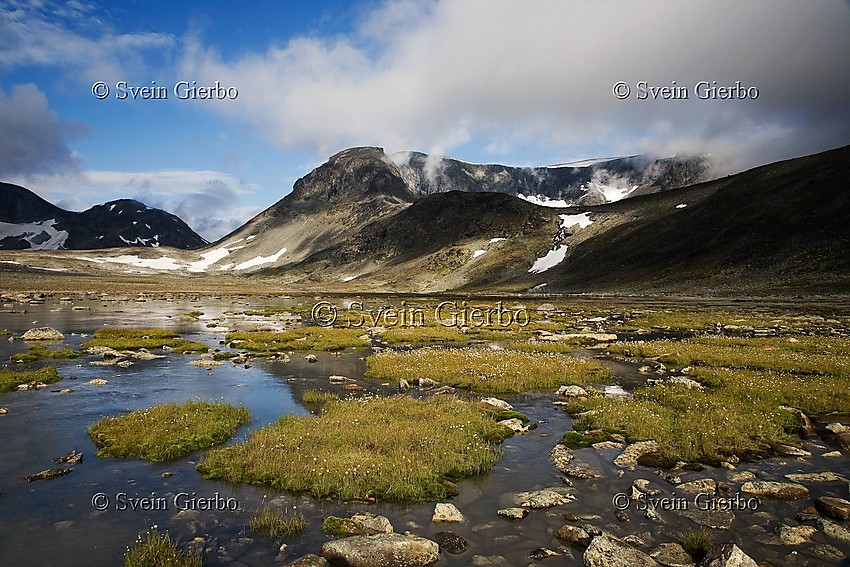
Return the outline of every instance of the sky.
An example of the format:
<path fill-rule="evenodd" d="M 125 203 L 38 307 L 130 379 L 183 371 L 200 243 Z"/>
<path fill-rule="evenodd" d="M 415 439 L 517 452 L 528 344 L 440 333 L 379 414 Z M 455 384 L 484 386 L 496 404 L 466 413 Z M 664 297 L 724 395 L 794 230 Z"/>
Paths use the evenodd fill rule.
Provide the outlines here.
<path fill-rule="evenodd" d="M 208 240 L 216 240 L 290 193 L 293 183 L 345 147 L 378 145 L 388 152 L 415 150 L 475 162 L 541 166 L 590 158 L 635 155 L 711 154 L 717 176 L 784 159 L 850 144 L 850 4 L 847 0 L 619 1 L 396 0 L 347 2 L 207 1 L 203 2 L 0 0 L 0 180 L 22 185 L 66 209 L 79 210 L 117 198 L 134 198 L 176 214 Z M 193 98 L 187 86 L 211 87 L 222 86 L 215 99 Z"/>

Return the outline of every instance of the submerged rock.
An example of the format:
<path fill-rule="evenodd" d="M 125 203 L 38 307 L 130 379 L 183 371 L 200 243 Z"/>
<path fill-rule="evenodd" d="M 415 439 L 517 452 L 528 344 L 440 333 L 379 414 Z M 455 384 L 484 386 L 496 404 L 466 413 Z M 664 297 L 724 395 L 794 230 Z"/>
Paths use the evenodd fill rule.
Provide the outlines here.
<path fill-rule="evenodd" d="M 450 531 L 441 531 L 434 535 L 435 539 L 441 548 L 450 554 L 457 555 L 464 553 L 468 549 L 469 543 L 467 540 L 456 534 Z"/>
<path fill-rule="evenodd" d="M 576 499 L 573 495 L 559 488 L 552 488 L 534 491 L 517 493 L 514 498 L 517 505 L 526 508 L 538 509 L 551 507 L 565 504 Z"/>
<path fill-rule="evenodd" d="M 716 490 L 717 484 L 715 480 L 708 478 L 704 479 L 699 479 L 679 484 L 677 488 L 682 491 L 693 493 L 702 493 L 704 494 L 709 493 L 713 494 Z"/>
<path fill-rule="evenodd" d="M 72 450 L 64 456 L 53 459 L 53 462 L 60 464 L 78 464 L 82 462 L 83 458 L 83 453 Z"/>
<path fill-rule="evenodd" d="M 743 484 L 741 488 L 742 492 L 759 496 L 767 496 L 779 499 L 790 500 L 799 498 L 808 495 L 809 491 L 805 486 L 795 483 L 764 481 L 750 481 Z"/>
<path fill-rule="evenodd" d="M 658 563 L 652 557 L 621 540 L 608 534 L 603 534 L 594 538 L 583 556 L 583 563 L 585 567 L 656 567 Z"/>
<path fill-rule="evenodd" d="M 404 535 L 392 533 L 369 536 L 355 536 L 328 542 L 321 547 L 321 556 L 335 565 L 347 567 L 421 567 L 436 562 L 440 557 L 440 546 L 434 541 L 414 535 Z"/>
<path fill-rule="evenodd" d="M 560 554 L 554 551 L 550 550 L 546 548 L 537 548 L 529 553 L 529 559 L 536 561 L 541 561 L 550 557 L 559 556 Z"/>
<path fill-rule="evenodd" d="M 75 469 L 71 468 L 65 468 L 63 469 L 47 469 L 35 474 L 24 477 L 27 482 L 32 482 L 42 480 L 49 480 L 69 474 Z"/>
<path fill-rule="evenodd" d="M 40 328 L 35 328 L 27 330 L 21 337 L 22 340 L 64 340 L 66 336 L 57 330 L 50 327 L 42 327 Z"/>

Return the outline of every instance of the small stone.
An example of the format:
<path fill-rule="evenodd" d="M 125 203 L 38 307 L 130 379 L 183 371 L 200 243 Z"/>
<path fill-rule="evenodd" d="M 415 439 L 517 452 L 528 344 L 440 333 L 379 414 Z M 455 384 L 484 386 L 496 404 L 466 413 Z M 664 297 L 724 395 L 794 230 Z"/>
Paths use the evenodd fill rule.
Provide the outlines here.
<path fill-rule="evenodd" d="M 778 447 L 780 454 L 788 456 L 803 457 L 808 457 L 812 456 L 812 453 L 808 451 L 801 448 L 796 447 L 789 445 L 779 444 Z"/>
<path fill-rule="evenodd" d="M 512 430 L 516 434 L 523 434 L 528 432 L 529 428 L 525 426 L 521 420 L 517 418 L 512 418 L 499 421 L 498 424 L 508 428 Z"/>
<path fill-rule="evenodd" d="M 621 510 L 619 510 L 615 512 L 615 517 L 619 522 L 623 522 L 623 523 L 631 521 L 628 515 L 625 511 Z"/>
<path fill-rule="evenodd" d="M 357 384 L 351 383 L 352 384 L 347 384 L 342 387 L 343 391 L 348 391 L 359 392 L 366 391 L 366 388 L 362 386 Z"/>
<path fill-rule="evenodd" d="M 457 508 L 452 503 L 436 503 L 435 510 L 432 519 L 432 523 L 439 523 L 443 522 L 448 523 L 455 523 L 464 522 L 465 518 Z"/>
<path fill-rule="evenodd" d="M 344 384 L 354 382 L 354 380 L 350 378 L 344 376 L 338 375 L 331 375 L 328 380 L 330 384 Z"/>
<path fill-rule="evenodd" d="M 712 479 L 700 479 L 683 483 L 678 485 L 677 489 L 683 491 L 693 493 L 702 493 L 704 494 L 709 493 L 713 494 L 716 490 L 717 486 L 716 481 Z"/>
<path fill-rule="evenodd" d="M 214 367 L 223 366 L 224 363 L 220 361 L 207 359 L 197 359 L 188 362 L 189 365 L 206 368 L 210 368 Z"/>
<path fill-rule="evenodd" d="M 562 385 L 555 393 L 558 397 L 569 398 L 587 398 L 589 394 L 585 389 L 579 386 L 573 385 Z"/>
<path fill-rule="evenodd" d="M 435 534 L 434 538 L 443 550 L 451 554 L 456 555 L 462 554 L 468 549 L 469 543 L 467 540 L 456 534 L 450 531 L 442 531 Z"/>
<path fill-rule="evenodd" d="M 108 381 L 104 379 L 93 379 L 88 382 L 88 384 L 98 386 L 107 385 Z"/>
<path fill-rule="evenodd" d="M 753 494 L 757 496 L 767 496 L 779 499 L 787 500 L 796 499 L 808 495 L 809 491 L 805 486 L 795 483 L 789 483 L 765 481 L 751 481 L 743 484 L 741 488 L 742 492 Z"/>
<path fill-rule="evenodd" d="M 23 478 L 28 482 L 32 482 L 42 480 L 49 480 L 69 474 L 75 470 L 72 468 L 66 468 L 62 469 L 47 469 L 33 475 L 29 475 Z"/>
<path fill-rule="evenodd" d="M 472 558 L 472 565 L 475 567 L 487 567 L 491 566 L 500 567 L 510 567 L 510 565 L 503 556 L 496 555 L 490 556 L 474 555 Z"/>
<path fill-rule="evenodd" d="M 550 550 L 546 548 L 539 548 L 534 550 L 529 553 L 529 559 L 536 561 L 541 561 L 550 557 L 561 555 L 554 551 Z"/>
<path fill-rule="evenodd" d="M 285 565 L 285 567 L 329 567 L 329 564 L 325 558 L 313 554 L 309 554 Z"/>
<path fill-rule="evenodd" d="M 354 566 L 377 565 L 384 567 L 423 567 L 437 561 L 440 557 L 440 548 L 436 542 L 417 536 L 392 533 L 369 536 L 354 536 L 326 542 L 322 545 L 321 555 L 333 564 Z"/>
<path fill-rule="evenodd" d="M 313 354 L 309 354 L 304 357 L 304 359 L 309 363 L 313 363 L 317 362 L 317 356 Z"/>
<path fill-rule="evenodd" d="M 0 407 L 0 415 L 5 415 L 8 413 L 8 409 L 4 407 Z"/>
<path fill-rule="evenodd" d="M 513 520 L 519 520 L 523 519 L 528 516 L 529 510 L 525 508 L 513 507 L 498 510 L 497 513 L 500 516 Z"/>
<path fill-rule="evenodd" d="M 566 520 L 572 522 L 576 522 L 580 520 L 580 518 L 575 514 L 571 512 L 568 512 L 564 514 L 565 521 Z"/>
<path fill-rule="evenodd" d="M 641 547 L 645 546 L 645 542 L 638 536 L 634 534 L 630 534 L 622 538 L 624 542 L 625 542 L 634 547 Z"/>
<path fill-rule="evenodd" d="M 164 471 L 166 472 L 161 473 L 161 478 L 169 478 L 173 476 L 174 474 L 175 473 L 168 471 Z"/>
<path fill-rule="evenodd" d="M 831 497 L 818 497 L 815 502 L 815 506 L 819 512 L 828 517 L 841 521 L 850 520 L 850 501 L 844 499 Z"/>
<path fill-rule="evenodd" d="M 809 549 L 812 554 L 822 558 L 836 561 L 840 561 L 846 559 L 846 554 L 834 546 L 827 544 L 818 544 L 813 546 Z"/>
<path fill-rule="evenodd" d="M 53 462 L 59 464 L 77 464 L 82 463 L 83 457 L 83 453 L 72 450 L 64 456 L 53 459 Z"/>
<path fill-rule="evenodd" d="M 579 527 L 566 524 L 560 527 L 556 535 L 556 538 L 569 544 L 578 544 L 584 546 L 590 545 L 590 535 L 583 529 Z"/>
<path fill-rule="evenodd" d="M 801 545 L 810 541 L 811 536 L 817 532 L 816 528 L 809 526 L 794 526 L 794 527 L 783 524 L 776 527 L 776 534 L 782 542 L 783 544 L 791 546 Z"/>
<path fill-rule="evenodd" d="M 651 486 L 649 481 L 645 479 L 636 479 L 633 483 L 633 489 L 646 494 L 650 496 L 657 496 L 663 493 L 661 489 Z"/>
<path fill-rule="evenodd" d="M 583 556 L 583 567 L 657 567 L 657 562 L 648 555 L 617 538 L 608 534 L 603 534 L 594 538 Z"/>
<path fill-rule="evenodd" d="M 507 402 L 503 400 L 493 397 L 489 397 L 483 399 L 479 401 L 479 406 L 486 409 L 497 410 L 512 410 L 513 406 Z"/>
<path fill-rule="evenodd" d="M 823 454 L 822 456 L 827 458 L 831 458 L 840 457 L 842 456 L 841 452 L 836 450 L 837 451 L 831 451 Z"/>
<path fill-rule="evenodd" d="M 625 444 L 612 441 L 603 441 L 601 442 L 594 443 L 591 445 L 595 450 L 599 451 L 611 449 L 622 449 Z"/>

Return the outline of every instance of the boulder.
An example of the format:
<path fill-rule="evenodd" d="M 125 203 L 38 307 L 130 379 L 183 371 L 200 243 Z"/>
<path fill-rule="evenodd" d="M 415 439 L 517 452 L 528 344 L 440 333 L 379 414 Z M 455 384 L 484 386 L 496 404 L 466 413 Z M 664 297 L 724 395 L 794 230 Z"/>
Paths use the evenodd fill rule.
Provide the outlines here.
<path fill-rule="evenodd" d="M 40 328 L 35 328 L 27 330 L 21 337 L 22 340 L 64 340 L 66 336 L 57 330 L 50 327 L 42 327 Z"/>
<path fill-rule="evenodd" d="M 457 507 L 450 503 L 436 503 L 435 510 L 432 519 L 432 523 L 457 523 L 464 522 L 465 518 L 457 508 Z"/>
<path fill-rule="evenodd" d="M 801 484 L 780 482 L 764 481 L 750 481 L 743 484 L 741 488 L 742 492 L 759 496 L 766 496 L 786 500 L 791 500 L 806 496 L 809 492 L 807 488 Z"/>
<path fill-rule="evenodd" d="M 333 564 L 342 567 L 421 567 L 436 562 L 440 557 L 440 548 L 436 542 L 417 536 L 392 533 L 367 536 L 355 536 L 327 542 L 321 547 L 321 556 Z"/>
<path fill-rule="evenodd" d="M 483 399 L 479 401 L 479 406 L 485 409 L 498 410 L 512 410 L 513 406 L 503 400 L 493 397 L 489 397 Z"/>
<path fill-rule="evenodd" d="M 714 549 L 704 561 L 703 564 L 707 567 L 758 567 L 758 564 L 735 544 L 725 544 Z"/>
<path fill-rule="evenodd" d="M 850 520 L 850 501 L 845 499 L 830 497 L 821 497 L 816 499 L 815 503 L 816 509 L 824 515 L 839 521 L 843 521 Z"/>
<path fill-rule="evenodd" d="M 523 424 L 521 420 L 517 418 L 512 418 L 499 421 L 498 424 L 508 428 L 512 430 L 516 434 L 523 434 L 528 432 L 529 428 Z"/>
<path fill-rule="evenodd" d="M 637 442 L 627 446 L 619 456 L 614 459 L 614 464 L 621 467 L 633 467 L 637 465 L 640 458 L 646 455 L 658 453 L 659 447 L 655 441 L 650 440 Z"/>
<path fill-rule="evenodd" d="M 555 393 L 557 396 L 567 398 L 587 398 L 589 394 L 585 389 L 579 386 L 575 385 L 562 385 Z"/>
<path fill-rule="evenodd" d="M 617 538 L 608 534 L 603 534 L 594 538 L 583 556 L 583 567 L 655 567 L 659 565 L 652 557 Z"/>
<path fill-rule="evenodd" d="M 287 564 L 283 567 L 329 567 L 327 560 L 322 557 L 317 556 L 313 554 L 310 554 L 295 560 Z"/>
<path fill-rule="evenodd" d="M 562 505 L 576 499 L 572 494 L 566 493 L 561 489 L 542 489 L 534 491 L 517 493 L 514 498 L 516 504 L 521 507 L 526 508 L 539 509 Z"/>

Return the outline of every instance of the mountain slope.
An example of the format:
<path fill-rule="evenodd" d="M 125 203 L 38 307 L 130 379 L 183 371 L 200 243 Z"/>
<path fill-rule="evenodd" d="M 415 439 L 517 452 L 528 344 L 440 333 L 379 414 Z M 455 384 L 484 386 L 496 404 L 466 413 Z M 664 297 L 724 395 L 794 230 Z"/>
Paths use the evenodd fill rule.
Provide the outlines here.
<path fill-rule="evenodd" d="M 78 213 L 64 210 L 42 199 L 26 188 L 6 183 L 0 183 L 0 249 L 26 250 L 31 249 L 97 249 L 130 246 L 152 247 L 165 246 L 187 249 L 200 247 L 208 243 L 176 216 L 161 210 L 150 208 L 137 201 L 124 199 L 109 202 Z"/>

